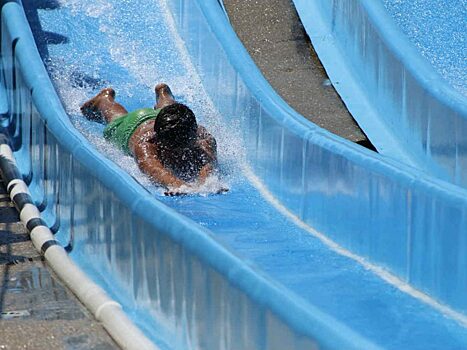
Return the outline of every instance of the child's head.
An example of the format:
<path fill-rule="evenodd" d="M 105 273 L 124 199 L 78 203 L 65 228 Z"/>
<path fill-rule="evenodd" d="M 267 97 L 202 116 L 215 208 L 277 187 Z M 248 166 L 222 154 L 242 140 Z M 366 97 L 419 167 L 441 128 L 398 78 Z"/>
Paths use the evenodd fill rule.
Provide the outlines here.
<path fill-rule="evenodd" d="M 179 103 L 175 103 L 163 108 L 159 113 L 154 124 L 155 138 L 156 142 L 167 148 L 184 148 L 191 147 L 196 140 L 198 127 L 195 116 L 191 109 L 184 105 Z"/>

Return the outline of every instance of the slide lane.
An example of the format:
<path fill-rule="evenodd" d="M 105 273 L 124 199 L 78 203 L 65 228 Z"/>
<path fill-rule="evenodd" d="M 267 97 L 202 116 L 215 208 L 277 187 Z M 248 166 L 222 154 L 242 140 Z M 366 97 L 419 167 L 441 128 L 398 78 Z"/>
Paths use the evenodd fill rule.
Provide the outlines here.
<path fill-rule="evenodd" d="M 460 93 L 467 97 L 467 77 L 466 44 L 467 34 L 465 30 L 467 23 L 467 7 L 465 2 L 453 0 L 442 1 L 438 0 L 424 0 L 415 2 L 411 1 L 383 0 L 384 5 L 388 12 L 401 30 L 418 49 L 419 53 L 428 60 L 435 70 L 455 89 Z"/>
<path fill-rule="evenodd" d="M 440 1 L 436 0 L 411 1 L 333 0 L 320 0 L 312 2 L 305 0 L 293 0 L 306 30 L 335 88 L 358 123 L 381 154 L 418 168 L 434 176 L 465 188 L 467 184 L 467 158 L 466 154 L 467 136 L 467 99 L 460 86 L 465 82 L 465 4 L 455 0 Z"/>
<path fill-rule="evenodd" d="M 62 101 L 76 128 L 100 151 L 133 176 L 141 184 L 118 181 L 121 186 L 137 187 L 144 184 L 149 194 L 190 219 L 175 218 L 202 231 L 215 243 L 232 253 L 260 276 L 302 305 L 305 312 L 327 315 L 329 329 L 344 330 L 336 340 L 314 334 L 318 342 L 328 347 L 336 347 L 346 341 L 355 346 L 373 344 L 391 348 L 463 347 L 467 341 L 463 315 L 418 294 L 400 280 L 346 250 L 326 241 L 316 229 L 332 233 L 338 231 L 333 225 L 345 218 L 340 210 L 345 207 L 364 205 L 355 195 L 357 191 L 338 178 L 343 169 L 337 161 L 331 168 L 334 177 L 319 178 L 326 172 L 318 169 L 307 184 L 300 168 L 299 184 L 293 184 L 283 166 L 298 167 L 297 159 L 314 156 L 296 142 L 287 144 L 298 154 L 292 161 L 286 157 L 287 131 L 268 123 L 267 114 L 256 101 L 256 108 L 244 103 L 247 87 L 238 79 L 234 87 L 225 81 L 232 77 L 231 68 L 221 61 L 214 71 L 206 73 L 206 53 L 193 57 L 187 53 L 175 29 L 177 23 L 196 39 L 183 38 L 189 48 L 195 45 L 206 52 L 216 46 L 211 32 L 197 22 L 205 21 L 197 4 L 100 0 L 89 4 L 70 0 L 43 7 L 36 1 L 24 5 L 42 56 Z M 146 199 L 132 204 L 135 217 L 128 224 L 118 217 L 119 206 L 113 206 L 112 196 L 84 181 L 73 181 L 71 195 L 86 191 L 94 194 L 87 204 L 51 205 L 44 212 L 50 223 L 56 219 L 57 209 L 73 211 L 73 219 L 63 219 L 58 236 L 64 244 L 69 243 L 72 226 L 73 257 L 120 300 L 143 328 L 159 343 L 169 344 L 176 338 L 181 348 L 205 345 L 209 348 L 220 348 L 201 320 L 175 319 L 179 313 L 173 305 L 182 299 L 185 305 L 197 298 L 195 305 L 208 307 L 217 302 L 209 294 L 190 296 L 188 290 L 197 291 L 196 275 L 179 268 L 186 256 L 178 256 L 168 249 L 170 239 L 154 235 L 141 217 L 153 216 L 161 219 L 167 216 L 164 212 L 139 213 L 153 208 Z M 221 196 L 192 196 L 184 198 L 166 198 L 140 174 L 132 161 L 101 140 L 102 126 L 83 120 L 78 111 L 79 104 L 104 86 L 114 85 L 122 102 L 130 109 L 153 104 L 152 87 L 160 79 L 170 84 L 179 99 L 191 105 L 200 119 L 218 138 L 222 177 L 211 181 L 210 186 L 229 185 L 230 192 Z M 259 318 L 257 324 L 256 348 L 293 348 L 287 337 L 275 340 L 269 318 Z M 222 335 L 225 348 L 247 348 L 245 330 L 239 332 L 244 336 L 233 340 L 225 334 L 231 325 L 225 323 L 226 317 L 211 315 L 210 324 L 215 325 L 218 316 L 224 321 L 213 328 Z M 257 137 L 254 143 L 269 146 L 257 149 L 252 157 L 248 131 L 252 128 L 272 129 Z M 304 180 L 307 193 L 336 203 L 335 212 L 320 206 L 320 201 L 302 199 Z M 178 271 L 190 285 L 180 296 L 172 277 Z M 40 159 L 28 162 L 24 153 L 23 173 L 39 173 Z M 40 199 L 51 195 L 40 181 L 33 180 L 32 192 Z M 451 194 L 460 209 L 466 205 L 457 199 L 457 191 L 434 181 L 434 187 Z M 349 217 L 345 224 L 349 235 L 357 233 L 360 224 Z M 385 222 L 363 223 L 367 229 L 393 225 L 392 217 L 388 216 Z M 82 157 L 92 157 L 93 150 L 84 140 L 81 147 Z M 372 201 L 389 201 L 387 189 L 381 189 Z M 381 242 L 366 248 L 383 250 L 383 254 L 393 255 L 391 250 Z M 70 177 L 87 173 L 72 161 Z M 304 222 L 313 221 L 314 215 L 326 217 L 327 227 L 319 220 L 313 228 Z M 238 287 L 242 275 L 232 269 L 229 279 Z M 272 294 L 266 289 L 254 299 L 267 302 Z M 278 192 L 282 203 L 264 187 L 263 182 Z M 227 302 L 220 307 L 231 317 L 234 313 Z M 345 241 L 357 251 L 362 247 L 347 237 Z M 274 157 L 281 166 L 269 166 L 269 156 Z M 97 212 L 88 204 L 98 202 L 102 196 L 104 203 L 97 205 Z M 184 229 L 182 241 L 195 237 Z M 196 314 L 186 305 L 184 317 Z M 286 191 L 270 184 L 283 185 L 291 181 Z M 413 186 L 414 202 L 417 202 L 417 186 Z M 206 91 L 215 87 L 219 93 L 213 95 Z M 217 277 L 204 276 L 214 285 Z M 305 128 L 298 121 L 291 129 Z M 295 340 L 295 348 L 308 343 Z M 296 191 L 297 201 L 288 191 Z M 53 145 L 51 134 L 46 141 Z M 296 205 L 300 214 L 294 217 Z M 279 129 L 280 140 L 274 139 Z M 380 162 L 369 157 L 368 162 Z M 225 90 L 217 89 L 225 83 Z M 253 309 L 258 305 L 247 304 Z M 391 249 L 395 242 L 389 241 Z"/>

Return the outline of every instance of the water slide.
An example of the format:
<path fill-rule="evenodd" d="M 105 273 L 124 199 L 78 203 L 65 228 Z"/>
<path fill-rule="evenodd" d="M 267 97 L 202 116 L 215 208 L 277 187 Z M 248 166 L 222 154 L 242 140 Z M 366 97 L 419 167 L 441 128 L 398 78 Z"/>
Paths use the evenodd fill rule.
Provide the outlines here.
<path fill-rule="evenodd" d="M 308 34 L 335 87 L 358 123 L 381 154 L 422 170 L 436 177 L 463 187 L 467 187 L 467 99 L 465 89 L 467 76 L 465 27 L 467 23 L 467 8 L 464 2 L 455 0 L 440 1 L 434 0 L 401 1 L 393 0 L 374 1 L 370 0 L 319 0 L 315 1 L 293 0 Z"/>
<path fill-rule="evenodd" d="M 465 287 L 467 283 L 466 262 L 467 190 L 385 156 L 373 153 L 322 130 L 295 113 L 269 87 L 233 33 L 218 1 L 149 0 L 129 1 L 105 0 L 86 2 L 74 0 L 22 2 L 14 1 L 2 1 L 2 125 L 10 133 L 18 164 L 45 219 L 74 261 L 121 303 L 129 316 L 162 349 L 210 349 L 411 348 L 465 348 L 467 343 Z M 200 122 L 218 138 L 221 175 L 213 178 L 196 194 L 178 198 L 166 197 L 140 173 L 132 160 L 102 140 L 102 125 L 82 119 L 78 106 L 104 86 L 114 86 L 120 100 L 129 110 L 154 105 L 153 85 L 161 80 L 169 83 L 178 99 L 192 106 Z M 231 190 L 222 196 L 209 194 L 221 185 Z"/>

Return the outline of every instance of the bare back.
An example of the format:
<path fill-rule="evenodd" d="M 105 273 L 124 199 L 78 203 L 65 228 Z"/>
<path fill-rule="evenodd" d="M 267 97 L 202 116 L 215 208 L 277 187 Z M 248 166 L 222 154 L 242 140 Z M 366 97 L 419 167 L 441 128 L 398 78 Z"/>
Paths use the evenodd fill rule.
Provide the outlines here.
<path fill-rule="evenodd" d="M 143 123 L 138 127 L 129 140 L 129 148 L 136 160 L 141 170 L 148 175 L 155 181 L 166 186 L 179 187 L 185 183 L 164 165 L 158 154 L 157 144 L 156 144 L 154 128 L 154 119 Z M 208 161 L 200 170 L 198 176 L 198 181 L 203 182 L 205 179 L 213 170 L 217 161 L 217 148 L 215 138 L 203 127 L 198 125 L 197 138 L 196 144 L 203 153 L 203 157 Z"/>

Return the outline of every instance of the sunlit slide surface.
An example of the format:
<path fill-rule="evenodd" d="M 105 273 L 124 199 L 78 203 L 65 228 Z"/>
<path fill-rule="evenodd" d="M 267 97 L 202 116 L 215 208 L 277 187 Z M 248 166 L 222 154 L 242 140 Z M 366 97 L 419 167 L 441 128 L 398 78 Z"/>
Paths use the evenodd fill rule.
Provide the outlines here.
<path fill-rule="evenodd" d="M 360 126 L 381 154 L 417 168 L 433 176 L 465 188 L 467 184 L 467 133 L 467 99 L 465 95 L 466 77 L 466 36 L 465 32 L 467 13 L 465 2 L 454 0 L 441 1 L 435 0 L 400 1 L 396 0 L 372 1 L 363 0 L 335 1 L 318 0 L 311 2 L 304 0 L 293 0 L 309 36 L 335 87 Z"/>
<path fill-rule="evenodd" d="M 393 0 L 383 0 L 384 4 L 391 16 L 404 33 L 417 48 L 422 56 L 426 58 L 443 78 L 460 93 L 467 97 L 467 60 L 466 49 L 467 34 L 465 30 L 467 23 L 467 4 L 463 1 L 450 0 L 446 1 L 436 0 L 403 1 Z"/>
<path fill-rule="evenodd" d="M 158 200 L 207 229 L 213 238 L 265 278 L 287 289 L 305 307 L 312 305 L 373 345 L 397 349 L 462 348 L 467 346 L 466 317 L 413 289 L 404 281 L 326 238 L 317 227 L 311 227 L 290 211 L 263 184 L 262 178 L 250 170 L 243 132 L 239 128 L 245 118 L 258 118 L 252 110 L 250 114 L 222 115 L 204 88 L 211 83 L 197 72 L 195 61 L 188 53 L 177 32 L 170 6 L 163 0 L 100 0 L 92 1 L 66 0 L 42 2 L 38 0 L 23 3 L 41 55 L 58 93 L 73 124 L 94 146 L 94 151 L 102 153 L 131 175 Z M 117 100 L 129 110 L 154 106 L 154 85 L 159 82 L 168 82 L 178 100 L 192 107 L 198 119 L 217 139 L 221 172 L 191 196 L 172 198 L 163 196 L 162 191 L 139 172 L 133 160 L 102 139 L 103 125 L 84 119 L 79 110 L 79 105 L 105 87 L 112 86 L 117 92 Z M 96 244 L 102 238 L 95 232 L 75 234 L 71 256 L 123 304 L 128 313 L 161 348 L 236 348 L 266 348 L 259 331 L 254 344 L 242 343 L 244 338 L 221 334 L 218 340 L 209 340 L 210 333 L 211 322 L 218 319 L 189 319 L 194 314 L 187 305 L 183 320 L 174 320 L 179 313 L 166 297 L 177 294 L 176 287 L 164 283 L 164 274 L 156 274 L 151 267 L 165 265 L 169 271 L 175 260 L 185 258 L 163 256 L 164 243 L 148 234 L 141 241 L 134 235 L 129 242 L 125 237 L 110 236 L 111 242 Z M 337 184 L 324 195 L 337 201 L 352 201 L 354 194 L 343 184 Z M 193 280 L 192 290 L 197 292 L 197 307 L 210 303 L 210 294 L 202 295 Z M 312 199 L 301 208 L 309 213 L 323 211 Z M 274 156 L 291 167 L 298 166 L 275 151 Z M 139 253 L 146 262 L 137 268 L 131 263 Z M 320 188 L 319 178 L 314 177 L 309 196 Z M 230 192 L 220 195 L 212 194 L 218 187 L 228 187 Z M 103 211 L 104 220 L 119 220 L 109 211 Z M 291 344 L 283 343 L 277 337 L 277 348 L 294 348 Z M 219 314 L 233 312 L 226 303 L 219 310 Z M 387 201 L 385 190 L 381 190 L 380 196 L 373 201 Z M 329 217 L 329 228 L 343 217 Z M 267 327 L 268 320 L 258 319 L 251 322 Z M 224 95 L 231 97 L 240 92 L 225 90 Z M 111 274 L 116 263 L 122 275 Z M 347 171 L 337 165 L 334 172 Z M 187 293 L 186 305 L 190 304 L 191 296 Z M 193 322 L 205 324 L 194 328 Z M 246 332 L 239 324 L 239 334 Z M 118 248 L 109 250 L 109 244 Z M 189 12 L 185 16 L 200 14 Z M 223 80 L 221 71 L 217 79 Z M 333 179 L 320 179 L 324 183 Z M 297 192 L 304 188 L 297 185 Z"/>

